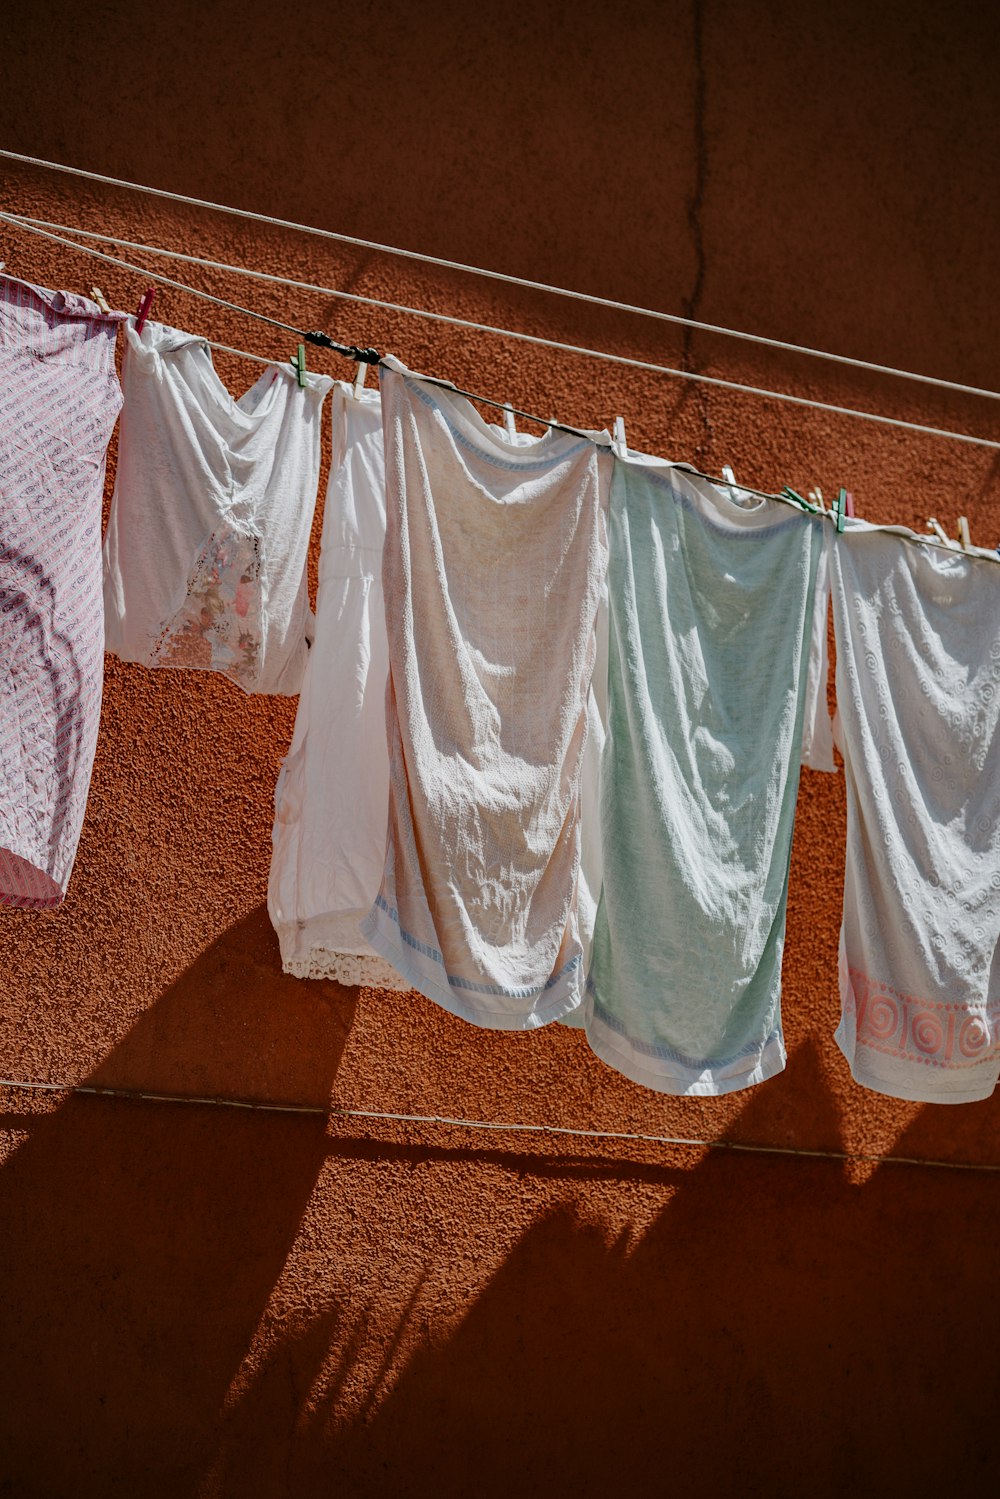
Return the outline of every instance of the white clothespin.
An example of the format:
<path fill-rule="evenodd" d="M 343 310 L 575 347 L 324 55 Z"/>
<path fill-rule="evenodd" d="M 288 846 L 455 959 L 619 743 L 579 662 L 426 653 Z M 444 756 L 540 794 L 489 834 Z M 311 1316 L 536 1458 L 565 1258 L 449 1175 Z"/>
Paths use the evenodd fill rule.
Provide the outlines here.
<path fill-rule="evenodd" d="M 112 310 L 100 288 L 96 286 L 92 286 L 91 291 L 92 299 L 105 314 L 110 314 Z"/>
<path fill-rule="evenodd" d="M 353 397 L 359 401 L 365 387 L 367 367 L 365 362 L 359 360 L 356 376 L 353 385 Z"/>
<path fill-rule="evenodd" d="M 517 430 L 512 406 L 510 402 L 506 402 L 503 406 L 504 416 L 504 424 L 508 436 L 512 441 L 517 435 Z"/>
<path fill-rule="evenodd" d="M 949 548 L 955 550 L 959 550 L 959 543 L 950 539 L 936 518 L 929 517 L 927 523 L 929 527 L 943 544 Z"/>
<path fill-rule="evenodd" d="M 4 261 L 0 261 L 0 273 L 2 273 L 4 269 L 5 263 Z"/>
<path fill-rule="evenodd" d="M 616 415 L 613 426 L 613 442 L 615 450 L 622 459 L 627 458 L 628 451 L 627 446 L 625 423 L 623 417 Z"/>
<path fill-rule="evenodd" d="M 964 551 L 969 552 L 973 550 L 968 519 L 964 516 L 958 516 L 958 529 L 961 546 Z"/>
<path fill-rule="evenodd" d="M 730 500 L 735 504 L 739 504 L 740 500 L 737 488 L 734 470 L 728 463 L 722 466 L 722 477 L 730 491 Z"/>
<path fill-rule="evenodd" d="M 809 497 L 819 506 L 821 510 L 825 510 L 822 491 L 817 484 L 809 493 Z"/>

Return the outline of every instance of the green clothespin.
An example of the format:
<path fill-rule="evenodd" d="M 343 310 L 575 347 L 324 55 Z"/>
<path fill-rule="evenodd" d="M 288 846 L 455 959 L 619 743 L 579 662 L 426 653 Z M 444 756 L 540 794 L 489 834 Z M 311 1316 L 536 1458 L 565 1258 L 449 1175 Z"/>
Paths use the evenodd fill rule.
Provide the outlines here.
<path fill-rule="evenodd" d="M 813 514 L 822 514 L 820 508 L 796 492 L 789 486 L 785 485 L 780 493 L 797 503 L 802 509 Z"/>
<path fill-rule="evenodd" d="M 298 344 L 297 355 L 292 357 L 291 362 L 293 369 L 295 370 L 299 387 L 304 389 L 307 383 L 306 378 L 307 373 L 305 347 L 303 343 Z"/>
<path fill-rule="evenodd" d="M 847 494 L 846 489 L 842 486 L 839 490 L 837 498 L 834 502 L 833 510 L 836 528 L 838 534 L 844 532 L 844 522 L 846 510 Z"/>

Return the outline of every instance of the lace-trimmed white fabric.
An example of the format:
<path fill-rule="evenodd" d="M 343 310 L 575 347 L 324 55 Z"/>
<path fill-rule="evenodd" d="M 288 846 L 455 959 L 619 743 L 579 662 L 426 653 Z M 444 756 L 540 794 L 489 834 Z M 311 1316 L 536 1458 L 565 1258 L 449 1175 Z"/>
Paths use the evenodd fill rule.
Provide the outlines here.
<path fill-rule="evenodd" d="M 358 399 L 349 384 L 337 383 L 331 399 L 332 461 L 323 521 L 315 636 L 304 678 L 292 743 L 277 782 L 268 905 L 280 946 L 284 971 L 302 978 L 333 978 L 342 983 L 409 989 L 389 963 L 377 956 L 358 930 L 380 883 L 385 849 L 389 772 L 385 725 L 385 691 L 388 663 L 381 569 L 385 532 L 384 456 L 379 392 L 365 389 Z"/>
<path fill-rule="evenodd" d="M 303 390 L 290 366 L 271 365 L 244 395 L 234 400 L 215 371 L 208 346 L 195 336 L 148 321 L 140 333 L 128 322 L 123 370 L 124 403 L 115 490 L 104 548 L 107 650 L 148 667 L 181 667 L 221 672 L 248 692 L 297 694 L 308 653 L 307 553 L 319 476 L 321 407 L 333 380 L 310 372 Z"/>
<path fill-rule="evenodd" d="M 849 521 L 844 534 L 828 536 L 833 584 L 838 710 L 848 798 L 847 848 L 839 967 L 843 1015 L 836 1036 L 857 1081 L 874 1091 L 921 1102 L 958 1103 L 988 1097 L 1000 1076 L 1000 587 L 995 568 L 960 553 L 920 547 L 860 521 Z"/>

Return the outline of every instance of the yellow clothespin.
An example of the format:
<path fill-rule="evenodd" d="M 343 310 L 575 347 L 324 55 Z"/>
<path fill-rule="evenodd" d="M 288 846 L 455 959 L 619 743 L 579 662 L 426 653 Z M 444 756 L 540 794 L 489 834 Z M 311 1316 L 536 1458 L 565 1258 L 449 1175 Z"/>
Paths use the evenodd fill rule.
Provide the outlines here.
<path fill-rule="evenodd" d="M 112 310 L 100 288 L 96 286 L 92 286 L 91 291 L 92 299 L 105 314 L 110 314 Z"/>
<path fill-rule="evenodd" d="M 958 525 L 959 537 L 963 551 L 969 552 L 973 550 L 968 519 L 964 516 L 958 516 Z"/>

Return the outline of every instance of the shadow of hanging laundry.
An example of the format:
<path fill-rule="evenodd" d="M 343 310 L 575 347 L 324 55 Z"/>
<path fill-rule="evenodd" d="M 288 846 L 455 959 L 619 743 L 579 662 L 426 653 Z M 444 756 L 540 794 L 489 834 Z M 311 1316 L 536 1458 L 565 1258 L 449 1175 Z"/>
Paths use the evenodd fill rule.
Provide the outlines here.
<path fill-rule="evenodd" d="M 256 1358 L 257 1373 L 230 1419 L 219 1493 L 275 1499 L 326 1494 L 332 1480 L 354 1499 L 394 1494 L 507 1499 L 512 1492 L 528 1496 L 701 1493 L 773 1496 L 978 1492 L 1000 1456 L 1000 1438 L 988 1414 L 1000 1393 L 996 1353 L 1000 1313 L 992 1288 L 1000 1223 L 1000 1193 L 996 1174 L 887 1165 L 856 1187 L 839 1162 L 709 1151 L 690 1169 L 664 1174 L 659 1190 L 649 1172 L 630 1198 L 638 1213 L 653 1190 L 663 1207 L 634 1225 L 612 1227 L 608 1183 L 575 1181 L 491 1264 L 471 1191 L 449 1248 L 440 1241 L 413 1270 L 413 1292 L 424 1304 L 415 1316 L 400 1286 L 386 1287 L 370 1316 L 395 1296 L 399 1326 L 385 1342 L 386 1359 L 370 1359 L 372 1386 L 344 1420 L 345 1358 L 299 1327 L 296 1347 L 309 1361 L 293 1375 L 280 1337 Z M 738 1134 L 752 1140 L 763 1101 L 749 1094 Z M 278 1422 L 294 1434 L 280 1451 L 258 1435 Z M 418 1235 L 400 1202 L 396 1230 L 401 1247 Z M 443 1340 L 427 1321 L 428 1307 L 455 1329 Z M 522 1178 L 551 1149 L 521 1155 Z M 470 1278 L 467 1242 L 486 1246 Z"/>
<path fill-rule="evenodd" d="M 230 1097 L 327 1107 L 332 1078 L 354 1017 L 359 991 L 329 980 L 305 982 L 281 973 L 276 938 L 263 905 L 225 931 L 158 1000 L 143 1012 L 123 1043 L 115 1048 L 86 1080 L 89 1085 L 201 1097 Z"/>
<path fill-rule="evenodd" d="M 292 1246 L 327 1153 L 325 1116 L 263 1114 L 197 1104 L 137 1102 L 74 1096 L 56 1106 L 6 1090 L 0 1134 L 10 1145 L 0 1173 L 0 1283 L 3 1287 L 0 1356 L 0 1494 L 43 1496 L 194 1495 L 213 1454 L 218 1413 Z M 175 1093 L 274 1098 L 326 1106 L 354 1015 L 356 992 L 282 978 L 267 947 L 266 915 L 257 911 L 222 936 L 156 1001 L 86 1083 Z"/>

